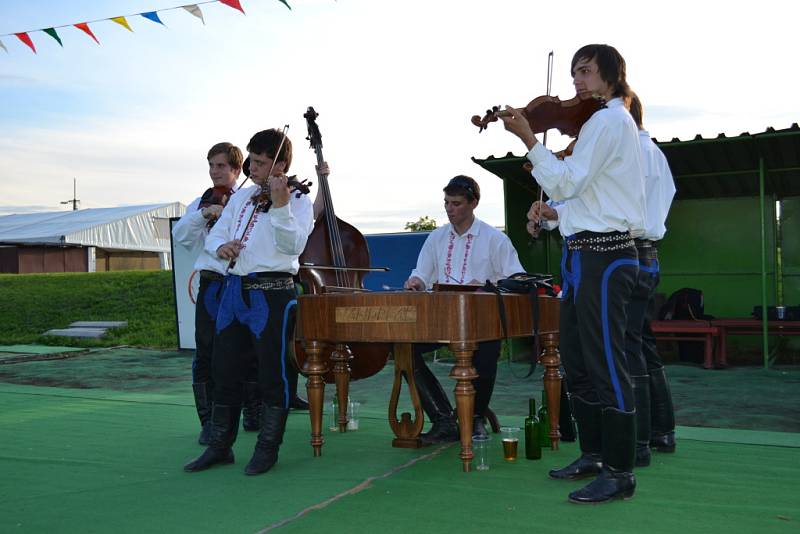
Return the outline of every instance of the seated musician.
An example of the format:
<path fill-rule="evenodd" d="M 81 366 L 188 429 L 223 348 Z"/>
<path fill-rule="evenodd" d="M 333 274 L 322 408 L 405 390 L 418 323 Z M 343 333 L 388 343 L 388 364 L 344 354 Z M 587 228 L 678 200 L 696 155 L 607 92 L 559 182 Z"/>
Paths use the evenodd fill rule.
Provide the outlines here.
<path fill-rule="evenodd" d="M 466 176 L 455 176 L 444 189 L 444 205 L 450 223 L 434 230 L 427 238 L 422 248 L 415 268 L 405 283 L 405 288 L 418 291 L 430 289 L 434 283 L 451 284 L 483 284 L 488 280 L 493 282 L 524 270 L 519 261 L 517 253 L 508 237 L 500 231 L 475 217 L 473 213 L 480 200 L 480 188 L 475 180 Z M 437 349 L 438 345 L 414 344 L 414 375 L 423 409 L 432 423 L 432 429 L 420 437 L 427 444 L 457 441 L 459 437 L 457 419 L 450 402 L 441 385 L 423 360 L 422 354 Z M 482 415 L 488 407 L 494 386 L 500 349 L 500 340 L 479 343 L 473 362 L 479 377 L 472 382 L 476 392 L 473 425 L 473 434 L 486 436 L 486 430 Z"/>

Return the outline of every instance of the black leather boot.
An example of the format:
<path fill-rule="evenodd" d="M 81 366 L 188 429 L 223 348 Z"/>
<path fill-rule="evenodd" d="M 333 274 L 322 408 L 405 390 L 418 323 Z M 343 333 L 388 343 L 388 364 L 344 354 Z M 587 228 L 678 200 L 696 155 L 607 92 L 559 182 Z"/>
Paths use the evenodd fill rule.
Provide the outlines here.
<path fill-rule="evenodd" d="M 577 438 L 577 434 L 573 417 L 573 411 L 571 405 L 571 401 L 566 380 L 562 379 L 560 404 L 559 423 L 561 435 L 561 441 L 568 442 L 574 442 Z"/>
<path fill-rule="evenodd" d="M 242 423 L 245 431 L 251 432 L 260 430 L 261 422 L 260 412 L 261 406 L 261 391 L 257 382 L 244 382 L 243 387 Z"/>
<path fill-rule="evenodd" d="M 633 497 L 636 485 L 633 471 L 636 443 L 635 430 L 635 413 L 622 411 L 608 407 L 602 410 L 602 449 L 603 467 L 597 478 L 586 486 L 569 494 L 569 501 L 578 504 L 599 504 L 609 502 L 615 499 L 629 499 Z"/>
<path fill-rule="evenodd" d="M 278 459 L 278 453 L 283 437 L 288 414 L 288 410 L 281 407 L 268 406 L 262 403 L 261 409 L 262 417 L 261 428 L 252 458 L 245 468 L 245 475 L 257 475 L 267 472 L 274 466 Z"/>
<path fill-rule="evenodd" d="M 193 383 L 192 385 L 197 413 L 202 427 L 201 431 L 198 437 L 198 443 L 202 445 L 208 445 L 210 438 L 210 425 L 212 409 L 212 391 L 209 382 L 202 382 L 200 383 Z"/>
<path fill-rule="evenodd" d="M 642 467 L 649 466 L 651 462 L 651 453 L 649 444 L 651 431 L 650 396 L 650 381 L 648 375 L 631 376 L 633 389 L 636 415 L 636 444 L 635 467 Z"/>
<path fill-rule="evenodd" d="M 210 443 L 206 450 L 197 458 L 184 466 L 184 470 L 188 472 L 202 471 L 218 464 L 230 464 L 234 462 L 234 455 L 232 449 L 238 431 L 239 417 L 241 410 L 239 406 L 228 406 L 215 404 L 212 409 L 210 425 Z"/>
<path fill-rule="evenodd" d="M 496 375 L 490 376 L 481 376 L 472 381 L 476 392 L 475 397 L 473 423 L 473 437 L 488 437 L 488 432 L 485 425 L 485 419 L 484 415 L 488 408 L 493 391 L 496 379 Z"/>
<path fill-rule="evenodd" d="M 581 456 L 566 467 L 550 471 L 549 476 L 554 479 L 561 480 L 576 480 L 597 475 L 601 469 L 602 436 L 601 432 L 602 424 L 601 407 L 599 403 L 590 403 L 577 396 L 572 395 L 572 403 L 578 428 L 578 435 L 581 452 Z"/>
<path fill-rule="evenodd" d="M 652 425 L 650 439 L 650 447 L 658 452 L 673 453 L 676 447 L 675 438 L 675 419 L 671 393 L 664 366 L 649 371 L 650 378 L 651 417 Z"/>
<path fill-rule="evenodd" d="M 456 416 L 449 400 L 437 379 L 421 358 L 414 358 L 414 377 L 423 410 L 432 422 L 431 430 L 420 435 L 422 442 L 428 444 L 454 442 L 460 440 Z"/>

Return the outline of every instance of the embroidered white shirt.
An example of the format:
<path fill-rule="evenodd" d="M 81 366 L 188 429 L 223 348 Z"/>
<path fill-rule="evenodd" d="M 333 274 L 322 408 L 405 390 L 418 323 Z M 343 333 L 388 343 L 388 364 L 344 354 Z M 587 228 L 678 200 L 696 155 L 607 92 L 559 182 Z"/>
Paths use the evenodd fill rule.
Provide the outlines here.
<path fill-rule="evenodd" d="M 474 280 L 483 283 L 488 280 L 493 282 L 524 270 L 519 261 L 517 253 L 508 237 L 501 231 L 475 218 L 471 227 L 460 236 L 453 230 L 450 223 L 434 230 L 425 241 L 419 255 L 416 267 L 409 275 L 420 278 L 429 290 L 435 283 L 452 284 L 466 284 Z"/>
<path fill-rule="evenodd" d="M 313 229 L 313 204 L 306 194 L 297 198 L 293 192 L 288 205 L 278 208 L 271 207 L 267 213 L 257 212 L 248 225 L 248 221 L 255 207 L 250 198 L 260 189 L 256 184 L 251 186 L 236 192 L 229 200 L 217 222 L 211 230 L 206 240 L 205 251 L 215 256 L 218 248 L 233 239 L 240 239 L 244 245 L 234 265 L 228 273 L 242 276 L 256 272 L 285 272 L 296 274 L 299 269 L 299 256 L 304 250 L 308 236 Z M 228 261 L 224 259 L 226 267 L 223 274 L 227 268 Z"/>

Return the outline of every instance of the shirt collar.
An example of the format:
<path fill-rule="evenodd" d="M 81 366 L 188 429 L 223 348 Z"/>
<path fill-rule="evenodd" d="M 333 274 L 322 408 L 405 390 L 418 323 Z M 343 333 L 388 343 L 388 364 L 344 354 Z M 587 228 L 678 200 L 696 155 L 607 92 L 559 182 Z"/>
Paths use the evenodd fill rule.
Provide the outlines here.
<path fill-rule="evenodd" d="M 450 232 L 458 238 L 463 238 L 470 234 L 475 238 L 479 233 L 480 227 L 480 223 L 479 218 L 475 217 L 472 224 L 463 234 L 459 236 L 455 231 L 454 227 L 450 223 Z"/>

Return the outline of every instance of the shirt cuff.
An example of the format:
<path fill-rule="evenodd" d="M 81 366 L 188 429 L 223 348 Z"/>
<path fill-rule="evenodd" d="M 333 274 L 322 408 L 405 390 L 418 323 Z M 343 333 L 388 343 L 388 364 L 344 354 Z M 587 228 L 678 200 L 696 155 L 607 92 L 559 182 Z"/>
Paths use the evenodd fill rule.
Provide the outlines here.
<path fill-rule="evenodd" d="M 270 213 L 273 219 L 277 222 L 286 222 L 292 219 L 293 215 L 289 204 L 285 204 L 287 205 L 277 208 L 271 208 Z"/>
<path fill-rule="evenodd" d="M 550 152 L 542 143 L 536 143 L 532 149 L 527 153 L 526 158 L 530 161 L 532 165 L 536 165 L 544 160 Z"/>

